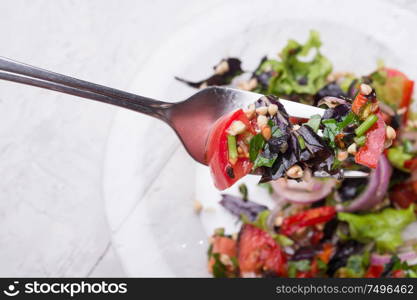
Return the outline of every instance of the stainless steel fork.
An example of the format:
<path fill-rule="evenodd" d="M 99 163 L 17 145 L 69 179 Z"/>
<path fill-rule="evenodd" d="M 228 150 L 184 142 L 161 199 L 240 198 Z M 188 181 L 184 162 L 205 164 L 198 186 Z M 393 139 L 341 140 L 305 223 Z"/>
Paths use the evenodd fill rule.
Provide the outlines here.
<path fill-rule="evenodd" d="M 175 103 L 171 103 L 157 100 L 82 80 L 32 66 L 5 58 L 0 57 L 0 79 L 38 87 L 118 106 L 151 116 L 166 122 L 177 134 L 188 153 L 197 161 L 203 164 L 207 164 L 205 158 L 205 147 L 207 138 L 213 123 L 223 115 L 238 108 L 245 107 L 259 99 L 263 95 L 255 93 L 228 88 L 218 87 L 209 87 L 199 91 L 185 100 Z M 319 108 L 286 100 L 279 99 L 291 117 L 308 118 L 315 114 L 323 114 L 324 110 Z M 353 177 L 363 176 L 365 175 L 357 173 Z M 350 177 L 347 171 L 344 177 Z"/>

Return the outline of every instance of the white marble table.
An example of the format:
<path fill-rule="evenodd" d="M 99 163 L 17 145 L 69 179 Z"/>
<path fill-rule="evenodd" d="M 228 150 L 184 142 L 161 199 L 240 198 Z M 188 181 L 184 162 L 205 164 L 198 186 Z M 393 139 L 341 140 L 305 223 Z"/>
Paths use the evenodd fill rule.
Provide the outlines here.
<path fill-rule="evenodd" d="M 106 141 L 116 108 L 38 89 L 0 82 L 0 221 L 0 276 L 123 276 L 124 272 L 111 244 L 110 234 L 102 202 L 102 170 Z M 12 58 L 66 74 L 122 89 L 132 88 L 131 83 L 141 66 L 158 46 L 180 26 L 184 26 L 189 18 L 197 16 L 220 1 L 160 1 L 76 0 L 48 1 L 10 0 L 0 2 L 0 34 L 2 38 L 0 55 Z M 403 8 L 417 10 L 416 1 L 396 0 Z"/>
<path fill-rule="evenodd" d="M 0 82 L 0 212 L 0 276 L 124 276 L 123 271 L 111 245 L 109 232 L 102 201 L 102 165 L 107 136 L 116 108 L 30 87 L 20 86 L 6 82 Z M 12 0 L 0 2 L 0 33 L 2 37 L 0 55 L 121 89 L 127 89 L 139 68 L 156 47 L 191 15 L 202 13 L 207 6 L 215 5 L 216 1 L 205 3 L 186 1 L 122 1 L 115 0 L 101 1 L 34 1 Z"/>

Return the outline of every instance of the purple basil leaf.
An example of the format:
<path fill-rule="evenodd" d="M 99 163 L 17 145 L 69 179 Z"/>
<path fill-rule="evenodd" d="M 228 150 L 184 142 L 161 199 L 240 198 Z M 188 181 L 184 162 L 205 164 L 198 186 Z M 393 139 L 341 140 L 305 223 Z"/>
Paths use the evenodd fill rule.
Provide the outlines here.
<path fill-rule="evenodd" d="M 259 213 L 263 211 L 268 209 L 268 207 L 256 203 L 250 200 L 244 201 L 242 197 L 232 195 L 228 194 L 222 194 L 222 199 L 220 203 L 224 208 L 234 215 L 239 217 L 244 214 L 251 221 L 255 221 Z"/>

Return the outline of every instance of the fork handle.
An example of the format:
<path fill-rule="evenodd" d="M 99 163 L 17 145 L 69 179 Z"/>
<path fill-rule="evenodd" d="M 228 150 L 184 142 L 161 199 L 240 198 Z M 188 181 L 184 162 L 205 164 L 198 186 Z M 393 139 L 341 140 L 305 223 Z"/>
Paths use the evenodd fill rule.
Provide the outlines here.
<path fill-rule="evenodd" d="M 98 101 L 114 105 L 136 111 L 166 121 L 166 111 L 172 104 L 137 95 L 79 79 L 39 68 L 15 61 L 0 56 L 0 79 L 6 80 L 56 91 L 80 97 Z"/>

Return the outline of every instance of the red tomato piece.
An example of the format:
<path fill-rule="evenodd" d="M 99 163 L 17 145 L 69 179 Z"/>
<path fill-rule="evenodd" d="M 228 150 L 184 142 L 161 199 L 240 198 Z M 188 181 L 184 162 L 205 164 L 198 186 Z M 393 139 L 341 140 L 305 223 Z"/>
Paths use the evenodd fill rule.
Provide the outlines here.
<path fill-rule="evenodd" d="M 237 253 L 236 241 L 230 238 L 221 236 L 215 236 L 213 242 L 212 254 L 213 253 L 227 254 L 229 257 L 234 257 L 238 254 Z"/>
<path fill-rule="evenodd" d="M 380 156 L 384 150 L 384 146 L 386 134 L 386 125 L 381 114 L 378 112 L 378 119 L 376 123 L 367 131 L 366 136 L 366 141 L 365 145 L 361 147 L 355 156 L 355 162 L 366 166 L 370 168 L 376 168 L 379 160 Z"/>
<path fill-rule="evenodd" d="M 406 78 L 408 79 L 406 75 L 402 72 L 398 70 L 391 68 L 383 67 L 385 68 L 383 68 L 386 73 L 387 73 L 387 77 L 390 78 L 399 76 L 398 77 Z"/>
<path fill-rule="evenodd" d="M 392 272 L 390 277 L 393 278 L 404 278 L 406 274 L 405 273 L 403 270 L 396 270 Z"/>
<path fill-rule="evenodd" d="M 326 222 L 332 219 L 336 214 L 336 209 L 332 206 L 323 206 L 304 211 L 297 214 L 293 216 L 288 217 L 284 219 L 280 229 L 281 233 L 287 236 L 291 235 L 301 228 L 309 226 Z"/>
<path fill-rule="evenodd" d="M 312 262 L 311 261 L 310 270 L 308 271 L 297 271 L 296 276 L 296 278 L 313 278 L 317 276 L 319 271 L 316 258 L 315 260 L 314 258 Z"/>
<path fill-rule="evenodd" d="M 399 77 L 403 79 L 402 100 L 401 98 L 400 107 L 406 107 L 408 108 L 411 101 L 414 85 L 414 81 L 410 80 L 403 72 L 393 69 L 388 68 L 384 68 L 387 73 L 387 77 L 390 78 L 395 77 Z"/>
<path fill-rule="evenodd" d="M 414 188 L 414 183 L 412 182 L 410 183 L 404 183 L 396 184 L 392 189 L 390 193 L 390 200 L 395 203 L 402 208 L 408 208 L 412 203 L 417 202 L 417 193 L 415 189 Z"/>
<path fill-rule="evenodd" d="M 252 168 L 252 164 L 248 158 L 239 157 L 237 162 L 233 165 L 230 164 L 228 154 L 227 133 L 226 131 L 233 122 L 234 121 L 238 120 L 242 122 L 246 125 L 248 131 L 255 135 L 255 132 L 249 120 L 246 116 L 242 109 L 233 112 L 220 118 L 213 126 L 209 135 L 206 147 L 206 160 L 209 166 L 215 186 L 220 190 L 224 190 L 234 184 L 238 180 L 248 174 Z"/>
<path fill-rule="evenodd" d="M 308 122 L 309 119 L 304 118 L 290 117 L 289 116 L 289 120 L 291 124 L 299 124 Z"/>
<path fill-rule="evenodd" d="M 286 276 L 287 272 L 286 263 L 286 256 L 274 239 L 265 231 L 251 224 L 244 224 L 240 232 L 238 242 L 238 260 L 241 272 L 254 272 L 259 274 L 263 271 L 268 271 L 276 273 L 277 276 Z"/>
<path fill-rule="evenodd" d="M 417 170 L 417 158 L 413 158 L 413 159 L 408 160 L 404 162 L 404 168 L 408 169 L 412 171 Z"/>
<path fill-rule="evenodd" d="M 388 80 L 391 78 L 397 77 L 402 78 L 402 85 L 403 83 L 402 91 L 402 95 L 401 99 L 397 100 L 397 101 L 401 102 L 399 104 L 399 108 L 407 108 L 407 110 L 405 114 L 404 115 L 403 121 L 406 122 L 408 117 L 408 109 L 410 105 L 412 98 L 413 91 L 414 85 L 414 81 L 410 80 L 405 74 L 397 70 L 388 68 L 383 69 L 386 71 Z"/>
<path fill-rule="evenodd" d="M 296 278 L 310 278 L 312 277 L 310 271 L 297 271 Z"/>
<path fill-rule="evenodd" d="M 407 112 L 406 110 L 404 121 L 406 122 L 408 117 L 409 111 L 409 107 L 411 103 L 414 85 L 414 81 L 407 80 L 404 84 L 403 92 L 403 96 L 402 101 L 400 107 L 403 108 L 403 107 L 407 108 Z"/>
<path fill-rule="evenodd" d="M 367 278 L 377 278 L 381 277 L 382 274 L 384 270 L 384 266 L 382 265 L 371 265 L 368 269 L 364 277 Z"/>
<path fill-rule="evenodd" d="M 321 240 L 322 239 L 324 235 L 323 231 L 315 230 L 310 240 L 311 244 L 314 245 L 318 245 Z"/>

